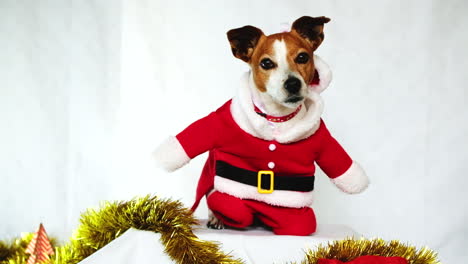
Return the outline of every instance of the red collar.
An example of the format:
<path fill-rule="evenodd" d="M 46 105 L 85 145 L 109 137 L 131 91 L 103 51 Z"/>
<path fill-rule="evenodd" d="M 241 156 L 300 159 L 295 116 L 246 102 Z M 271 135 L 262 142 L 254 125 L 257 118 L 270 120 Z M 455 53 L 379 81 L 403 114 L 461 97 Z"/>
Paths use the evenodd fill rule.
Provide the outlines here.
<path fill-rule="evenodd" d="M 259 115 L 267 119 L 268 121 L 273 122 L 284 122 L 289 120 L 296 116 L 299 111 L 301 110 L 302 106 L 301 104 L 294 112 L 285 116 L 277 117 L 269 115 L 263 112 L 254 104 L 254 111 Z"/>

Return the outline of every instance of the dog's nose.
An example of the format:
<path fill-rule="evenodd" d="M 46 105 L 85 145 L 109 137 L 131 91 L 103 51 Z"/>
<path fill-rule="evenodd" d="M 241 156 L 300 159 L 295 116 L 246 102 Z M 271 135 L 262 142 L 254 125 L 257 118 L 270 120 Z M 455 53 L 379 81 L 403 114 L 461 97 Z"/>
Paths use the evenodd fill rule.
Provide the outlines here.
<path fill-rule="evenodd" d="M 298 93 L 301 87 L 301 82 L 298 78 L 294 77 L 290 77 L 285 81 L 284 86 L 284 87 L 290 94 L 294 94 Z"/>

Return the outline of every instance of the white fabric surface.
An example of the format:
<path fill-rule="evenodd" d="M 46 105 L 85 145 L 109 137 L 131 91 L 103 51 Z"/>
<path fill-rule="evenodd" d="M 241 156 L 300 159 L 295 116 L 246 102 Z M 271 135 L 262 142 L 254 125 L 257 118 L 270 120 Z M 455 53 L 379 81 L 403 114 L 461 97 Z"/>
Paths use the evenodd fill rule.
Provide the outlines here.
<path fill-rule="evenodd" d="M 133 229 L 130 229 L 107 245 L 79 263 L 84 264 L 151 264 L 157 263 L 166 264 L 176 263 L 170 259 L 168 255 L 164 253 L 164 246 L 160 241 L 161 234 Z"/>
<path fill-rule="evenodd" d="M 324 118 L 331 132 L 367 172 L 373 185 L 360 196 L 343 195 L 320 171 L 317 177 L 314 209 L 319 223 L 347 224 L 369 237 L 396 239 L 420 246 L 426 245 L 439 252 L 444 263 L 468 263 L 468 201 L 467 197 L 468 171 L 468 35 L 468 0 L 414 0 L 297 1 L 243 0 L 232 1 L 98 0 L 1 0 L 0 8 L 0 239 L 8 239 L 26 231 L 34 231 L 42 221 L 49 235 L 66 240 L 78 224 L 80 213 L 104 200 L 126 199 L 150 193 L 181 200 L 189 207 L 193 201 L 196 183 L 204 162 L 204 156 L 196 159 L 180 170 L 172 174 L 155 171 L 150 155 L 156 145 L 222 104 L 236 93 L 238 79 L 248 67 L 232 56 L 225 34 L 227 30 L 249 24 L 257 26 L 269 33 L 279 31 L 281 23 L 291 21 L 303 15 L 328 16 L 333 20 L 325 26 L 325 40 L 317 52 L 332 68 L 334 79 L 323 95 L 325 103 Z M 207 210 L 203 203 L 196 216 L 207 218 Z"/>
<path fill-rule="evenodd" d="M 230 230 L 213 230 L 202 227 L 194 232 L 199 238 L 208 241 L 216 241 L 221 243 L 223 252 L 227 253 L 231 252 L 232 256 L 246 261 L 246 264 L 261 264 L 284 263 L 288 261 L 301 261 L 304 256 L 304 249 L 309 248 L 314 248 L 320 244 L 326 245 L 329 241 L 343 239 L 347 237 L 360 237 L 357 233 L 349 227 L 341 225 L 321 225 L 314 235 L 305 237 L 293 236 L 278 236 L 269 231 L 258 228 L 246 231 Z M 167 263 L 173 263 L 163 251 L 164 247 L 160 242 L 160 235 L 152 232 L 130 229 L 112 242 L 83 261 L 79 264 L 106 264 L 110 263 L 117 264 L 140 263 L 138 264 Z"/>

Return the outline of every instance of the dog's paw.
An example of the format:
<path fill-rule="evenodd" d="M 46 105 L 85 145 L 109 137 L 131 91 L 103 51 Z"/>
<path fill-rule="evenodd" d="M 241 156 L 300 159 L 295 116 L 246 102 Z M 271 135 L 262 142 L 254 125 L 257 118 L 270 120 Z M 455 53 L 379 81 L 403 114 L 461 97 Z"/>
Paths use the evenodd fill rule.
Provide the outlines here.
<path fill-rule="evenodd" d="M 225 228 L 224 224 L 220 219 L 216 218 L 212 212 L 210 210 L 209 217 L 207 224 L 207 227 L 211 229 L 216 229 L 218 230 L 223 229 Z"/>

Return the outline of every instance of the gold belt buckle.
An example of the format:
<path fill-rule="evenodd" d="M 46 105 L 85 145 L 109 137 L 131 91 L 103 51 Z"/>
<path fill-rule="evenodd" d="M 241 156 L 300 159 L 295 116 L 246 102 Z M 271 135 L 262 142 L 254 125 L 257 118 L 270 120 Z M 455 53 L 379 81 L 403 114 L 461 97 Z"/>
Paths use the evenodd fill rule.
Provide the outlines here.
<path fill-rule="evenodd" d="M 259 193 L 266 194 L 272 193 L 274 190 L 274 172 L 270 170 L 260 170 L 262 171 L 258 171 L 258 173 L 257 188 Z M 261 185 L 262 179 L 262 175 L 270 175 L 270 188 L 268 189 L 262 189 Z"/>

